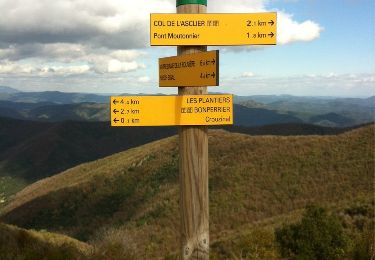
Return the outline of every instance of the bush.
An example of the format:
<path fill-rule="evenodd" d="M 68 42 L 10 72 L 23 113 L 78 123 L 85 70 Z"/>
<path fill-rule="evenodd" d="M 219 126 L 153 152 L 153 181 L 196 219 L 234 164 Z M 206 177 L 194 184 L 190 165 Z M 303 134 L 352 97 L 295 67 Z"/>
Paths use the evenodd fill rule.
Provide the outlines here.
<path fill-rule="evenodd" d="M 95 244 L 95 251 L 90 260 L 110 260 L 114 259 L 119 260 L 132 260 L 139 259 L 139 254 L 141 253 L 137 251 L 136 244 L 132 240 L 126 233 L 126 231 L 119 229 L 107 229 L 109 230 L 104 230 L 100 233 L 98 235 L 93 243 Z"/>
<path fill-rule="evenodd" d="M 78 260 L 87 258 L 86 255 L 79 250 L 79 246 L 68 240 L 63 237 L 52 236 L 48 238 L 41 238 L 32 234 L 32 232 L 12 226 L 7 225 L 0 223 L 0 259 L 34 260 L 45 260 L 52 259 L 57 260 L 74 259 Z"/>
<path fill-rule="evenodd" d="M 352 254 L 352 258 L 358 260 L 363 260 L 374 259 L 375 253 L 375 245 L 374 230 L 372 227 L 371 229 L 366 231 L 362 233 L 360 238 L 357 241 L 354 246 Z"/>
<path fill-rule="evenodd" d="M 343 232 L 343 229 L 337 217 L 327 214 L 326 210 L 317 206 L 310 205 L 306 207 L 306 211 L 300 223 L 288 225 L 276 230 L 275 232 L 276 242 L 278 243 L 280 252 L 283 257 L 294 259 L 340 259 L 344 256 L 347 245 L 347 240 Z"/>

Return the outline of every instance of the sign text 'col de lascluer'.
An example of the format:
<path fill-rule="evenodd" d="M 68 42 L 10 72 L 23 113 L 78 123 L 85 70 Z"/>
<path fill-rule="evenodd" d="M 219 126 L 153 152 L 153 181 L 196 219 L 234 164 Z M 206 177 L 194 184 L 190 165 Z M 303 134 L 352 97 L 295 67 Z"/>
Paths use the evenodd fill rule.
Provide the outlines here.
<path fill-rule="evenodd" d="M 150 21 L 150 41 L 152 46 L 199 45 L 214 45 L 218 46 L 227 45 L 276 45 L 276 27 L 277 15 L 274 11 L 269 13 L 247 13 L 197 14 L 151 14 Z"/>

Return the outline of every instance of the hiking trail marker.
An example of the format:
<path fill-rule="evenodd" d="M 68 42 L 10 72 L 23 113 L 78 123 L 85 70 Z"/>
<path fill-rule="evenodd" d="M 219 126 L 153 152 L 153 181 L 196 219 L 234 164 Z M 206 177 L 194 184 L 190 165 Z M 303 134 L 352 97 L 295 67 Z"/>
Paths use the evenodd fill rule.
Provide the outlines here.
<path fill-rule="evenodd" d="M 111 117 L 112 119 L 111 126 L 157 126 L 192 125 L 229 125 L 233 124 L 233 99 L 232 95 L 186 95 L 182 96 L 120 96 L 111 98 Z"/>
<path fill-rule="evenodd" d="M 209 230 L 208 143 L 207 125 L 233 125 L 233 95 L 208 95 L 206 86 L 219 86 L 219 51 L 213 51 L 207 52 L 207 45 L 219 46 L 234 45 L 275 45 L 277 33 L 277 13 L 206 14 L 208 0 L 176 0 L 177 14 L 150 14 L 150 42 L 152 46 L 177 46 L 178 56 L 159 58 L 159 87 L 178 87 L 178 96 L 111 96 L 111 126 L 163 126 L 172 125 L 179 126 L 179 157 L 180 203 L 181 222 L 180 229 L 181 244 L 179 259 L 200 259 L 209 260 Z"/>
<path fill-rule="evenodd" d="M 219 51 L 210 51 L 208 52 L 204 52 L 163 58 L 159 58 L 159 86 L 162 87 L 194 86 L 219 86 Z"/>
<path fill-rule="evenodd" d="M 268 13 L 243 13 L 197 14 L 151 14 L 150 23 L 151 32 L 150 35 L 150 41 L 152 46 L 198 45 L 220 46 L 227 45 L 276 45 L 276 25 L 277 15 L 274 11 Z"/>

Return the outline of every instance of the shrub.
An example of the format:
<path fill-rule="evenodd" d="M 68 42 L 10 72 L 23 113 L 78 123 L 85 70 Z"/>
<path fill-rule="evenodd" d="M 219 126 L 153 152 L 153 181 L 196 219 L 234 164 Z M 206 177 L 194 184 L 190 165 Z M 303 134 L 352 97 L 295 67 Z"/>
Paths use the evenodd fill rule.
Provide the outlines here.
<path fill-rule="evenodd" d="M 39 260 L 45 260 L 52 259 L 57 260 L 74 259 L 78 260 L 87 258 L 86 255 L 79 250 L 79 245 L 72 242 L 61 236 L 52 236 L 47 239 L 47 235 L 43 238 L 33 235 L 33 233 L 29 231 L 0 223 L 0 259 Z"/>
<path fill-rule="evenodd" d="M 272 230 L 259 229 L 255 229 L 249 234 L 240 237 L 238 241 L 237 248 L 236 252 L 240 252 L 239 257 L 241 259 L 276 259 L 274 247 L 274 236 Z"/>
<path fill-rule="evenodd" d="M 357 241 L 354 246 L 352 254 L 352 258 L 358 260 L 363 260 L 374 259 L 375 253 L 375 245 L 374 230 L 373 228 L 371 229 L 366 231 L 362 233 L 360 238 Z"/>
<path fill-rule="evenodd" d="M 95 251 L 92 256 L 92 260 L 110 260 L 114 259 L 123 260 L 132 260 L 139 259 L 139 253 L 136 248 L 136 244 L 132 240 L 126 233 L 127 232 L 120 229 L 109 229 L 107 230 L 103 230 L 97 237 L 95 241 L 92 242 L 95 244 Z"/>
<path fill-rule="evenodd" d="M 328 215 L 325 209 L 312 205 L 306 206 L 306 211 L 300 223 L 287 225 L 275 231 L 276 242 L 278 243 L 280 252 L 283 257 L 294 259 L 340 259 L 344 256 L 347 245 L 347 240 L 342 227 L 337 217 L 332 215 Z"/>

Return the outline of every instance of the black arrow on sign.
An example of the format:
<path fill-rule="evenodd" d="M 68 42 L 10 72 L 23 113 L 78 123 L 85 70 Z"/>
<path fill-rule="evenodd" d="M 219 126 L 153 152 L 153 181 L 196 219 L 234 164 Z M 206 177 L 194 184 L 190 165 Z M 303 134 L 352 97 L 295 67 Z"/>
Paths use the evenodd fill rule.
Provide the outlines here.
<path fill-rule="evenodd" d="M 117 101 L 115 98 L 113 101 L 114 106 L 115 105 L 120 101 Z"/>
<path fill-rule="evenodd" d="M 274 33 L 272 32 L 269 34 L 268 34 L 272 39 L 274 37 Z"/>
<path fill-rule="evenodd" d="M 113 123 L 116 123 L 120 121 L 121 120 L 119 120 L 115 118 L 113 121 L 115 122 Z"/>
<path fill-rule="evenodd" d="M 274 21 L 272 20 L 269 22 L 268 22 L 271 26 L 274 25 Z"/>
<path fill-rule="evenodd" d="M 113 113 L 117 114 L 119 112 L 116 108 L 115 110 L 114 108 Z"/>

